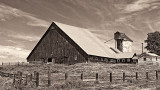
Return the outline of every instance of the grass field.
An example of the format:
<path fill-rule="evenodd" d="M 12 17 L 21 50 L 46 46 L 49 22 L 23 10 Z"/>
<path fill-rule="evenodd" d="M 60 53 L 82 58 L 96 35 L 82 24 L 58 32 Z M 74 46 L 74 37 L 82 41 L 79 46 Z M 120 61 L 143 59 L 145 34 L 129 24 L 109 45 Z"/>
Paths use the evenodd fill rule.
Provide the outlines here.
<path fill-rule="evenodd" d="M 18 71 L 22 71 L 24 73 L 22 74 L 27 74 L 34 73 L 34 71 L 36 71 L 40 73 L 40 83 L 39 87 L 36 88 L 33 82 L 29 82 L 28 85 L 23 88 L 25 90 L 32 90 L 36 89 L 41 90 L 68 90 L 114 90 L 154 90 L 160 90 L 160 79 L 156 81 L 156 77 L 155 70 L 159 70 L 160 71 L 160 67 L 157 65 L 145 65 L 125 64 L 114 64 L 96 63 L 78 63 L 80 64 L 70 65 L 71 66 L 54 64 L 52 65 L 24 65 L 16 66 L 18 65 L 6 66 L 0 67 L 0 70 L 6 72 L 10 73 L 14 73 Z M 14 88 L 12 85 L 13 80 L 7 77 L 0 77 L 0 89 L 2 90 L 11 89 L 9 90 L 14 90 Z M 47 72 L 48 66 L 52 67 L 51 68 L 51 85 L 49 88 L 47 85 Z M 132 76 L 130 75 L 134 76 L 137 71 L 138 73 L 138 79 L 137 81 L 135 77 L 126 77 L 126 79 L 123 83 L 122 77 L 123 71 L 127 75 Z M 99 77 L 98 82 L 94 81 L 85 81 L 88 78 L 94 77 L 95 79 L 96 73 L 98 73 Z M 112 84 L 109 80 L 110 71 L 111 73 L 112 71 L 113 79 Z M 80 78 L 80 74 L 83 73 L 85 79 L 83 82 Z M 64 73 L 68 73 L 68 79 L 64 81 Z M 149 78 L 147 81 L 146 76 L 146 72 L 150 73 L 149 74 Z M 160 73 L 159 71 L 159 73 L 158 73 L 160 78 Z"/>

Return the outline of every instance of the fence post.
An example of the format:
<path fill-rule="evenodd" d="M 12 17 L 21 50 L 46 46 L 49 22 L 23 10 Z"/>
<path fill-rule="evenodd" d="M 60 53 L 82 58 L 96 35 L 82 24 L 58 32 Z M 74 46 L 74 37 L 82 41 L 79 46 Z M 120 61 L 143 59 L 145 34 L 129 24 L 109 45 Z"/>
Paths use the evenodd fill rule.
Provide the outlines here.
<path fill-rule="evenodd" d="M 48 68 L 48 86 L 51 86 L 51 77 L 50 66 Z"/>
<path fill-rule="evenodd" d="M 81 73 L 81 80 L 83 80 L 83 73 Z"/>
<path fill-rule="evenodd" d="M 98 73 L 96 73 L 96 81 L 98 81 Z"/>
<path fill-rule="evenodd" d="M 38 72 L 34 71 L 34 80 L 36 77 L 36 73 Z"/>
<path fill-rule="evenodd" d="M 138 72 L 136 72 L 136 80 L 138 80 Z"/>
<path fill-rule="evenodd" d="M 40 86 L 39 85 L 39 73 L 37 71 L 36 76 L 36 87 Z"/>
<path fill-rule="evenodd" d="M 2 72 L 2 77 L 4 77 L 4 72 Z"/>
<path fill-rule="evenodd" d="M 22 72 L 19 72 L 19 82 L 20 80 L 19 84 L 21 85 L 22 83 Z"/>
<path fill-rule="evenodd" d="M 13 85 L 15 85 L 15 74 L 13 74 Z"/>
<path fill-rule="evenodd" d="M 33 76 L 34 75 L 30 74 L 30 81 L 32 81 Z"/>
<path fill-rule="evenodd" d="M 68 76 L 67 72 L 66 74 L 65 72 L 65 80 L 67 80 Z"/>
<path fill-rule="evenodd" d="M 26 86 L 28 83 L 28 74 L 26 74 Z"/>
<path fill-rule="evenodd" d="M 10 73 L 8 73 L 8 77 L 11 78 L 10 75 Z"/>
<path fill-rule="evenodd" d="M 148 81 L 148 72 L 146 72 L 146 78 Z"/>
<path fill-rule="evenodd" d="M 125 81 L 125 73 L 123 71 L 123 81 Z"/>
<path fill-rule="evenodd" d="M 156 80 L 158 80 L 158 71 L 156 69 Z"/>
<path fill-rule="evenodd" d="M 19 65 L 19 60 L 18 62 L 18 67 Z"/>
<path fill-rule="evenodd" d="M 3 63 L 2 61 L 2 65 L 3 67 Z"/>
<path fill-rule="evenodd" d="M 110 73 L 110 82 L 112 82 L 112 73 Z"/>

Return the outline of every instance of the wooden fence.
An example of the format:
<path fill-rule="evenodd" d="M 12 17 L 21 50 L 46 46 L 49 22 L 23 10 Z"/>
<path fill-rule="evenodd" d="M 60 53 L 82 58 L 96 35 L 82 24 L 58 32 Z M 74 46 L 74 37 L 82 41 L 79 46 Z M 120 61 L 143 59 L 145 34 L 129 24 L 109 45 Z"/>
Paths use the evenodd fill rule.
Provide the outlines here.
<path fill-rule="evenodd" d="M 14 73 L 7 73 L 0 71 L 0 76 L 5 77 L 9 77 L 13 79 L 13 84 L 15 88 L 20 89 L 24 87 L 29 83 L 27 82 L 34 82 L 36 87 L 38 87 L 40 83 L 40 76 L 39 72 L 34 71 L 33 75 L 32 73 L 30 74 L 23 74 L 22 72 L 18 71 L 19 72 L 12 74 Z M 95 77 L 91 77 L 86 79 L 86 78 L 83 73 L 81 73 L 79 74 L 80 78 L 79 79 L 83 81 L 92 81 L 99 82 L 99 74 L 97 73 L 95 73 Z M 126 78 L 128 77 L 133 78 L 136 80 L 138 80 L 139 79 L 138 74 L 138 72 L 137 72 L 133 75 L 127 75 L 124 71 L 122 74 L 122 78 L 121 79 L 124 83 L 126 79 L 127 80 Z M 47 86 L 51 86 L 52 81 L 51 78 L 52 80 L 51 76 L 50 67 L 48 70 L 47 81 L 47 83 L 48 81 Z M 115 73 L 109 73 L 109 80 L 108 82 L 112 83 L 114 78 L 113 79 L 113 74 Z M 158 72 L 160 72 L 160 71 L 155 70 L 157 71 L 155 71 L 155 76 L 156 80 L 160 79 L 157 77 L 159 77 Z M 68 80 L 69 75 L 67 73 L 63 73 L 64 75 L 64 80 Z M 145 79 L 148 80 L 149 80 L 149 72 L 145 72 L 145 77 L 146 75 Z"/>
<path fill-rule="evenodd" d="M 4 66 L 5 66 L 18 65 L 18 66 L 21 65 L 28 65 L 30 63 L 24 62 L 2 62 L 1 65 Z"/>

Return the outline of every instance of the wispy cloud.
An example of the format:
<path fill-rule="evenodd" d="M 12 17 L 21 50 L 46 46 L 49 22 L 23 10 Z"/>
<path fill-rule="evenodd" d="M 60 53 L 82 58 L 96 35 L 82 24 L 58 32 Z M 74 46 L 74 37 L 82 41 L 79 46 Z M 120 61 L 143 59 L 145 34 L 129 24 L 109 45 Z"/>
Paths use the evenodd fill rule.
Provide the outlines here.
<path fill-rule="evenodd" d="M 38 36 L 33 36 L 29 35 L 17 34 L 9 34 L 8 36 L 13 38 L 25 40 L 30 41 L 37 41 L 41 38 Z"/>
<path fill-rule="evenodd" d="M 27 13 L 15 8 L 2 4 L 0 4 L 0 21 L 6 21 L 16 17 L 22 18 L 26 20 L 26 22 L 24 22 L 28 25 L 35 26 L 45 27 L 48 27 L 49 23 L 47 21 L 43 20 L 40 19 L 35 17 L 34 15 Z"/>
<path fill-rule="evenodd" d="M 0 45 L 0 59 L 3 58 L 3 59 L 6 58 L 10 59 L 15 58 L 20 59 L 25 59 L 29 53 L 31 51 L 29 50 L 28 50 L 21 48 L 10 46 L 6 46 Z M 11 58 L 11 57 L 12 57 L 13 58 Z"/>
<path fill-rule="evenodd" d="M 158 8 L 155 6 L 154 5 L 156 5 L 156 1 L 159 1 L 157 0 L 136 0 L 138 1 L 133 2 L 135 3 L 129 4 L 125 7 L 125 11 L 130 12 L 138 11 L 151 7 L 153 5 L 153 8 Z"/>

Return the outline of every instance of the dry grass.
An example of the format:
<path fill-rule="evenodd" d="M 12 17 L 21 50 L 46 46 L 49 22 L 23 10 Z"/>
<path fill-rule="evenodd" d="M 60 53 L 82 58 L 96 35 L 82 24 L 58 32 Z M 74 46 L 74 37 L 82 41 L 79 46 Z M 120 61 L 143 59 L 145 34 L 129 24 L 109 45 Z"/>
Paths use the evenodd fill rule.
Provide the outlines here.
<path fill-rule="evenodd" d="M 23 89 L 27 90 L 29 89 L 32 90 L 36 89 L 43 90 L 58 90 L 62 89 L 69 90 L 78 90 L 97 90 L 101 89 L 108 90 L 132 90 L 149 89 L 153 90 L 158 89 L 156 90 L 160 89 L 160 82 L 156 80 L 155 75 L 155 70 L 158 70 L 160 67 L 156 65 L 145 65 L 125 64 L 115 64 L 95 63 L 78 63 L 80 64 L 70 65 L 72 66 L 53 64 L 55 65 L 36 65 L 10 66 L 6 66 L 0 67 L 0 70 L 3 71 L 7 72 L 16 73 L 17 71 L 21 71 L 25 74 L 34 73 L 32 72 L 36 71 L 40 73 L 40 87 L 36 88 L 33 82 L 29 82 L 27 86 Z M 12 84 L 12 79 L 8 78 L 0 78 L 1 84 L 0 82 L 1 90 L 9 89 L 13 89 Z M 82 72 L 85 78 L 95 77 L 96 73 L 100 74 L 99 75 L 99 82 L 91 81 L 88 82 L 80 80 L 80 75 Z M 52 84 L 49 88 L 47 85 L 47 72 L 48 66 L 52 67 L 51 68 L 51 74 L 52 72 L 51 79 Z M 124 83 L 122 80 L 122 73 L 125 72 L 127 76 L 128 75 L 135 75 L 135 72 L 138 72 L 138 80 L 135 79 L 135 76 L 134 78 L 126 77 L 126 79 Z M 113 76 L 113 81 L 111 84 L 109 81 L 109 73 L 112 72 Z M 149 80 L 145 80 L 145 72 L 149 72 Z M 64 73 L 68 73 L 68 80 L 64 80 Z M 72 75 L 76 75 L 76 77 L 72 77 Z M 160 74 L 159 72 L 159 76 L 160 78 Z"/>

